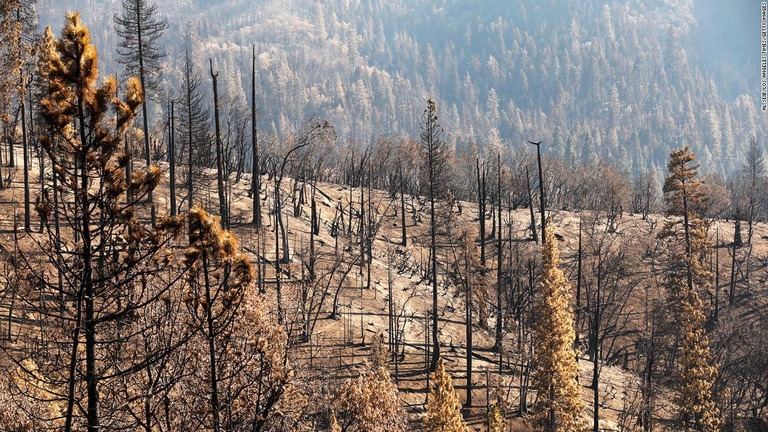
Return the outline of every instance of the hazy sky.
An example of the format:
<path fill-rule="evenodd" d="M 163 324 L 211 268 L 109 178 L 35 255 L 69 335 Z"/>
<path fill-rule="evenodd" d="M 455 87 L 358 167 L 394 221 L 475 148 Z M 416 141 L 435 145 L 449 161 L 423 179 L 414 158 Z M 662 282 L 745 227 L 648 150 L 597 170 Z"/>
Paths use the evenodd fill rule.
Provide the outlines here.
<path fill-rule="evenodd" d="M 747 91 L 751 93 L 759 91 L 760 77 L 760 22 L 761 0 L 695 0 L 694 5 L 694 13 L 698 22 L 692 33 L 691 43 L 696 49 L 696 54 L 705 65 L 718 73 L 722 89 L 730 93 Z"/>

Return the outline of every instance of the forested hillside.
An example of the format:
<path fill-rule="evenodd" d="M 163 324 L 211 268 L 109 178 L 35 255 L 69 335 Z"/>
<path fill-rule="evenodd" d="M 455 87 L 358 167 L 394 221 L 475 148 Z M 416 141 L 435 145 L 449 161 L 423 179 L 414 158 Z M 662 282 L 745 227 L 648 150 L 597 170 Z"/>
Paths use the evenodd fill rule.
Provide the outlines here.
<path fill-rule="evenodd" d="M 768 176 L 764 146 L 767 121 L 758 104 L 759 4 L 726 5 L 714 0 L 497 2 L 444 0 L 214 1 L 78 0 L 71 4 L 46 0 L 4 0 L 0 10 L 0 432 L 142 431 L 525 432 L 643 431 L 755 432 L 768 430 Z"/>
<path fill-rule="evenodd" d="M 531 1 L 515 2 L 471 1 L 337 0 L 311 3 L 285 0 L 231 1 L 160 2 L 159 11 L 170 23 L 162 41 L 167 50 L 159 102 L 179 96 L 184 50 L 191 49 L 194 68 L 206 76 L 209 56 L 223 75 L 223 94 L 236 105 L 247 104 L 252 43 L 257 45 L 259 127 L 285 137 L 310 116 L 323 117 L 334 125 L 340 138 L 364 145 L 380 135 L 417 134 L 424 99 L 435 99 L 449 139 L 459 147 L 503 145 L 518 148 L 528 139 L 546 142 L 545 152 L 571 161 L 590 163 L 603 158 L 636 175 L 650 168 L 660 181 L 667 153 L 685 143 L 698 153 L 705 172 L 727 175 L 740 165 L 750 139 L 767 131 L 766 117 L 759 114 L 759 5 L 756 0 L 730 4 L 714 1 Z M 94 31 L 94 39 L 101 47 L 104 72 L 119 73 L 112 16 L 121 4 L 118 0 L 58 2 L 40 1 L 41 22 L 58 28 L 65 9 L 80 9 Z M 154 122 L 162 119 L 157 106 Z"/>

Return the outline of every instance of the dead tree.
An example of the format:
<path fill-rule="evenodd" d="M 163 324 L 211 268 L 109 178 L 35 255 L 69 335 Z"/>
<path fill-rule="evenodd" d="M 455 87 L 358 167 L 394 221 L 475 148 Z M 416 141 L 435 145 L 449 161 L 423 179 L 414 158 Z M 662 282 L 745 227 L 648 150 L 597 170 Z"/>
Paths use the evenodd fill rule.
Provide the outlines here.
<path fill-rule="evenodd" d="M 525 169 L 526 177 L 527 192 L 530 214 L 530 224 L 531 228 L 532 238 L 534 242 L 538 243 L 538 239 L 536 227 L 536 222 L 531 191 L 528 167 L 526 165 Z"/>
<path fill-rule="evenodd" d="M 219 213 L 223 226 L 228 230 L 230 223 L 228 213 L 228 207 L 225 188 L 225 180 L 224 151 L 221 136 L 219 113 L 218 90 L 218 85 L 217 80 L 218 76 L 218 72 L 214 73 L 212 65 L 212 59 L 209 59 L 210 69 L 210 75 L 212 79 L 214 102 L 215 145 L 216 151 L 217 186 L 219 206 Z"/>
<path fill-rule="evenodd" d="M 258 231 L 262 228 L 262 222 L 260 196 L 261 185 L 260 156 L 258 142 L 257 128 L 256 121 L 257 117 L 256 108 L 256 53 L 254 44 L 253 48 L 252 61 L 251 92 L 251 126 L 252 148 L 252 188 L 251 192 L 253 196 L 253 223 Z"/>
<path fill-rule="evenodd" d="M 503 290 L 503 243 L 502 214 L 502 203 L 501 188 L 502 178 L 501 173 L 502 167 L 500 161 L 500 155 L 497 155 L 497 215 L 498 219 L 497 252 L 497 279 L 496 302 L 496 311 L 497 315 L 495 336 L 493 350 L 500 351 L 502 347 L 503 325 L 504 327 L 503 318 L 502 292 Z"/>
<path fill-rule="evenodd" d="M 486 255 L 485 251 L 486 237 L 485 233 L 486 203 L 486 170 L 483 163 L 482 175 L 480 166 L 479 159 L 476 159 L 477 184 L 478 188 L 478 209 L 479 231 L 480 247 L 481 245 L 480 253 L 481 265 L 486 266 Z"/>
<path fill-rule="evenodd" d="M 433 349 L 429 370 L 435 372 L 440 355 L 440 348 L 438 328 L 438 295 L 437 272 L 437 256 L 436 239 L 437 235 L 436 200 L 447 192 L 446 180 L 448 168 L 447 163 L 447 148 L 441 139 L 441 129 L 437 120 L 437 109 L 435 103 L 430 99 L 427 103 L 421 127 L 421 150 L 424 158 L 427 177 L 428 197 L 430 204 L 430 280 L 432 288 L 432 339 Z"/>
<path fill-rule="evenodd" d="M 537 152 L 538 173 L 539 179 L 540 205 L 540 212 L 542 237 L 542 245 L 546 242 L 545 237 L 546 230 L 545 207 L 545 198 L 543 176 L 541 157 L 541 151 L 540 149 L 541 141 L 535 142 L 528 141 L 528 143 L 536 146 Z"/>
<path fill-rule="evenodd" d="M 275 248 L 276 256 L 275 260 L 278 322 L 282 325 L 284 318 L 284 312 L 282 300 L 281 264 L 290 264 L 290 253 L 287 232 L 283 219 L 283 207 L 281 185 L 286 173 L 286 169 L 293 155 L 300 150 L 313 144 L 314 140 L 320 138 L 329 139 L 336 136 L 333 128 L 328 121 L 313 119 L 306 124 L 295 145 L 290 148 L 281 159 L 279 164 L 273 164 L 274 196 L 275 230 Z"/>
<path fill-rule="evenodd" d="M 175 146 L 175 116 L 174 109 L 175 101 L 171 100 L 169 104 L 169 117 L 168 121 L 169 135 L 168 147 L 169 167 L 169 187 L 171 212 L 171 216 L 175 216 L 177 212 L 176 193 L 176 166 L 175 155 L 176 151 Z"/>

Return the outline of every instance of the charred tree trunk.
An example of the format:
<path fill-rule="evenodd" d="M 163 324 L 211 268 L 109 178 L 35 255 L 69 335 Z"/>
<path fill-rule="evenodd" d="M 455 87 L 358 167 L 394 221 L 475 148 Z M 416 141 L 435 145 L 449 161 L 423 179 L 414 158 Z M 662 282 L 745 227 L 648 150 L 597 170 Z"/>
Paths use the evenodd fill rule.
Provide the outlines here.
<path fill-rule="evenodd" d="M 501 171 L 500 156 L 497 156 L 497 223 L 498 227 L 497 238 L 497 281 L 496 304 L 497 314 L 495 338 L 494 350 L 500 351 L 502 347 L 503 323 L 503 316 L 502 293 L 503 284 L 502 259 L 502 241 L 503 237 L 502 220 L 501 195 Z"/>
<path fill-rule="evenodd" d="M 224 163 L 224 154 L 223 145 L 221 140 L 218 98 L 218 87 L 217 82 L 218 72 L 214 73 L 212 65 L 212 59 L 209 59 L 210 69 L 210 73 L 212 80 L 214 100 L 214 112 L 216 156 L 217 174 L 217 185 L 219 205 L 219 211 L 223 227 L 226 229 L 230 228 L 229 218 L 227 212 L 228 208 L 226 200 L 226 193 L 224 183 L 225 170 Z"/>
<path fill-rule="evenodd" d="M 434 103 L 430 100 L 428 103 L 427 116 L 427 120 L 425 126 L 425 133 L 422 134 L 423 140 L 426 138 L 426 147 L 428 150 L 428 167 L 430 211 L 430 252 L 431 264 L 430 281 L 432 288 L 432 343 L 433 349 L 431 354 L 430 371 L 435 372 L 440 356 L 440 349 L 438 327 L 438 291 L 437 276 L 436 227 L 437 223 L 436 218 L 436 186 L 435 181 L 437 174 L 435 165 L 436 163 L 435 146 L 439 144 L 435 140 L 437 133 L 436 129 L 437 127 Z"/>
<path fill-rule="evenodd" d="M 598 260 L 596 296 L 593 313 L 591 334 L 593 343 L 593 375 L 592 379 L 593 399 L 593 432 L 599 432 L 599 374 L 600 346 L 601 342 L 599 333 L 601 320 L 601 293 L 602 285 L 601 281 L 602 275 L 602 259 L 600 250 L 598 247 Z"/>
<path fill-rule="evenodd" d="M 16 168 L 15 159 L 15 141 L 11 135 L 10 132 L 6 131 L 6 135 L 8 138 L 8 166 L 10 168 Z M 13 135 L 15 136 L 15 132 Z"/>
<path fill-rule="evenodd" d="M 93 266 L 92 257 L 90 208 L 91 206 L 89 193 L 81 193 L 76 195 L 80 205 L 80 235 L 82 243 L 82 271 L 81 290 L 85 309 L 84 326 L 85 338 L 86 372 L 85 378 L 87 389 L 87 416 L 88 432 L 96 432 L 100 431 L 99 418 L 99 402 L 98 381 L 96 359 L 96 328 L 94 302 Z M 82 191 L 88 191 L 89 179 L 87 165 L 87 151 L 84 147 L 79 153 L 80 187 Z M 82 100 L 78 100 L 78 116 L 81 140 L 86 138 L 85 127 L 85 113 Z"/>
<path fill-rule="evenodd" d="M 431 270 L 432 298 L 432 337 L 433 349 L 430 367 L 431 372 L 435 372 L 440 356 L 440 350 L 438 328 L 438 300 L 437 277 L 436 237 L 435 204 L 434 196 L 430 199 L 431 221 L 430 235 L 431 241 Z M 433 188 L 431 184 L 430 189 Z"/>
<path fill-rule="evenodd" d="M 187 106 L 187 149 L 188 155 L 187 178 L 187 196 L 188 211 L 191 211 L 194 203 L 193 190 L 194 185 L 193 178 L 194 178 L 193 171 L 194 162 L 193 147 L 193 129 L 191 125 L 193 124 L 193 118 L 191 106 L 192 104 L 192 92 L 188 84 L 185 94 Z"/>
<path fill-rule="evenodd" d="M 366 254 L 367 250 L 366 245 L 366 238 L 367 228 L 364 221 L 366 216 L 365 201 L 365 189 L 364 185 L 366 156 L 364 153 L 361 158 L 361 162 L 359 179 L 360 195 L 360 208 L 358 220 L 358 228 L 360 248 L 360 256 L 361 256 L 359 269 L 359 273 L 362 279 L 363 273 L 363 269 L 367 262 Z"/>
<path fill-rule="evenodd" d="M 737 260 L 738 244 L 734 239 L 733 246 L 732 254 L 731 271 L 730 277 L 729 298 L 728 306 L 733 306 L 735 303 L 736 277 L 736 266 Z"/>
<path fill-rule="evenodd" d="M 541 232 L 542 244 L 546 243 L 546 230 L 545 207 L 545 198 L 543 176 L 542 164 L 541 159 L 541 152 L 540 148 L 541 142 L 535 142 L 527 141 L 531 144 L 535 145 L 537 150 L 537 155 L 538 171 L 539 181 L 540 203 Z"/>
<path fill-rule="evenodd" d="M 5 189 L 5 184 L 2 171 L 3 161 L 3 152 L 1 147 L 0 149 L 0 190 Z M 8 125 L 4 125 L 3 130 L 3 137 L 7 143 L 10 150 L 10 146 L 11 148 L 9 130 Z M 9 170 L 10 173 L 10 167 Z"/>
<path fill-rule="evenodd" d="M 175 157 L 175 134 L 174 123 L 175 119 L 174 114 L 174 107 L 175 101 L 170 101 L 169 122 L 169 162 L 170 180 L 169 178 L 170 186 L 170 196 L 171 216 L 175 216 L 177 211 L 176 194 L 176 179 L 175 170 L 176 166 Z"/>
<path fill-rule="evenodd" d="M 467 409 L 471 409 L 472 405 L 472 392 L 473 388 L 472 377 L 473 334 L 472 323 L 472 284 L 467 282 L 466 291 L 466 328 L 465 326 L 466 334 L 466 403 L 465 405 Z"/>
<path fill-rule="evenodd" d="M 210 396 L 211 410 L 213 418 L 213 428 L 215 432 L 219 432 L 221 428 L 220 425 L 220 410 L 218 396 L 218 379 L 217 356 L 215 341 L 216 329 L 216 325 L 213 314 L 211 310 L 212 301 L 211 290 L 211 284 L 207 260 L 207 251 L 203 250 L 202 254 L 205 289 L 206 308 L 208 309 L 206 315 L 206 322 L 207 330 L 210 383 L 211 397 Z"/>
<path fill-rule="evenodd" d="M 531 191 L 528 167 L 526 166 L 525 170 L 526 174 L 527 193 L 529 202 L 529 206 L 530 214 L 532 238 L 534 242 L 538 243 L 538 239 L 536 227 L 536 222 Z"/>
<path fill-rule="evenodd" d="M 261 228 L 262 224 L 261 207 L 260 200 L 261 178 L 257 130 L 256 121 L 256 61 L 255 46 L 254 44 L 252 57 L 251 96 L 252 101 L 251 108 L 251 125 L 252 147 L 252 184 L 253 206 L 253 222 L 258 232 Z"/>
<path fill-rule="evenodd" d="M 394 344 L 395 339 L 394 330 L 394 310 L 393 287 L 393 282 L 391 270 L 391 252 L 388 246 L 387 253 L 387 291 L 388 299 L 388 344 L 390 351 L 391 358 L 396 361 L 397 355 L 397 349 Z"/>
<path fill-rule="evenodd" d="M 371 276 L 372 252 L 372 248 L 375 234 L 374 231 L 372 209 L 372 167 L 369 160 L 368 167 L 368 199 L 367 224 L 366 246 L 367 250 L 367 273 L 366 288 L 371 289 Z"/>
<path fill-rule="evenodd" d="M 282 325 L 284 316 L 282 301 L 281 270 L 280 243 L 280 232 L 282 225 L 281 215 L 282 211 L 280 195 L 280 181 L 275 181 L 275 200 L 275 225 L 274 229 L 275 233 L 275 270 L 276 292 L 277 310 L 278 324 Z"/>
<path fill-rule="evenodd" d="M 309 281 L 315 281 L 315 263 L 316 259 L 315 246 L 315 235 L 318 234 L 318 226 L 316 204 L 316 187 L 314 182 L 312 182 L 311 201 L 310 234 L 309 257 L 309 263 L 308 267 L 309 273 Z"/>
<path fill-rule="evenodd" d="M 29 154 L 27 134 L 27 127 L 25 105 L 25 103 L 22 96 L 21 99 L 20 104 L 21 116 L 22 136 L 23 158 L 24 199 L 24 228 L 27 233 L 31 232 L 30 196 L 29 173 Z"/>
<path fill-rule="evenodd" d="M 480 253 L 482 267 L 486 267 L 486 263 L 485 242 L 486 238 L 485 227 L 485 215 L 486 211 L 485 206 L 485 190 L 486 186 L 485 179 L 485 166 L 481 175 L 479 159 L 476 159 L 478 194 L 478 209 L 479 229 L 480 243 L 481 249 Z"/>
<path fill-rule="evenodd" d="M 402 169 L 402 164 L 400 164 L 399 167 L 400 196 L 401 212 L 401 243 L 403 247 L 407 246 L 406 216 L 405 201 L 404 194 L 405 196 L 405 190 L 404 179 Z"/>
<path fill-rule="evenodd" d="M 582 221 L 580 217 L 579 224 L 578 251 L 577 254 L 577 274 L 576 297 L 576 311 L 575 315 L 576 321 L 575 330 L 575 344 L 577 348 L 577 354 L 578 352 L 578 347 L 580 343 L 580 336 L 579 329 L 580 331 L 581 303 L 582 275 L 582 260 L 583 256 L 582 239 Z M 578 353 L 577 355 L 577 361 L 578 359 Z"/>
<path fill-rule="evenodd" d="M 719 309 L 719 299 L 720 279 L 719 248 L 720 244 L 719 237 L 719 227 L 716 233 L 715 254 L 715 281 L 714 298 L 714 302 L 713 321 L 716 322 L 718 321 Z"/>

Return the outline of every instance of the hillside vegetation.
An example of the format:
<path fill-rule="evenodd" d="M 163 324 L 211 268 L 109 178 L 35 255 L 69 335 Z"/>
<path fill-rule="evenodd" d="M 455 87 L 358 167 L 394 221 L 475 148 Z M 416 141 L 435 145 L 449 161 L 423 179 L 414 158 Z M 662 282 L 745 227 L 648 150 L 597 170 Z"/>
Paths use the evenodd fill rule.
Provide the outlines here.
<path fill-rule="evenodd" d="M 365 144 L 382 135 L 417 135 L 424 100 L 435 99 L 449 140 L 459 146 L 520 146 L 529 138 L 547 142 L 546 154 L 588 164 L 604 158 L 635 176 L 649 169 L 661 180 L 669 151 L 685 144 L 692 146 L 705 172 L 729 175 L 739 167 L 750 139 L 767 131 L 766 117 L 759 114 L 759 4 L 754 2 L 676 1 L 526 1 L 504 4 L 492 1 L 465 1 L 343 0 L 311 3 L 282 0 L 230 1 L 190 1 L 159 4 L 159 13 L 168 18 L 169 28 L 161 39 L 167 51 L 158 103 L 178 97 L 184 90 L 178 86 L 184 73 L 184 50 L 191 50 L 195 68 L 206 78 L 210 57 L 222 72 L 222 92 L 235 108 L 245 109 L 250 100 L 251 46 L 256 44 L 259 128 L 283 137 L 298 129 L 306 118 L 320 116 L 332 122 L 340 138 Z M 120 73 L 112 15 L 121 8 L 118 0 L 94 3 L 81 0 L 65 3 L 39 0 L 41 22 L 58 30 L 65 9 L 79 9 L 92 27 L 106 73 Z M 163 121 L 159 105 L 150 121 Z"/>
<path fill-rule="evenodd" d="M 755 104 L 738 74 L 697 58 L 697 19 L 718 20 L 712 2 L 527 2 L 501 6 L 488 2 L 339 1 L 307 5 L 285 1 L 180 3 L 173 11 L 137 0 L 65 14 L 62 31 L 36 27 L 38 14 L 59 13 L 54 6 L 15 0 L 0 3 L 0 372 L 0 431 L 31 431 L 441 431 L 759 431 L 768 429 L 768 292 L 768 179 Z M 115 28 L 89 25 L 89 16 L 115 12 Z M 745 53 L 714 46 L 713 51 L 739 59 Z"/>

